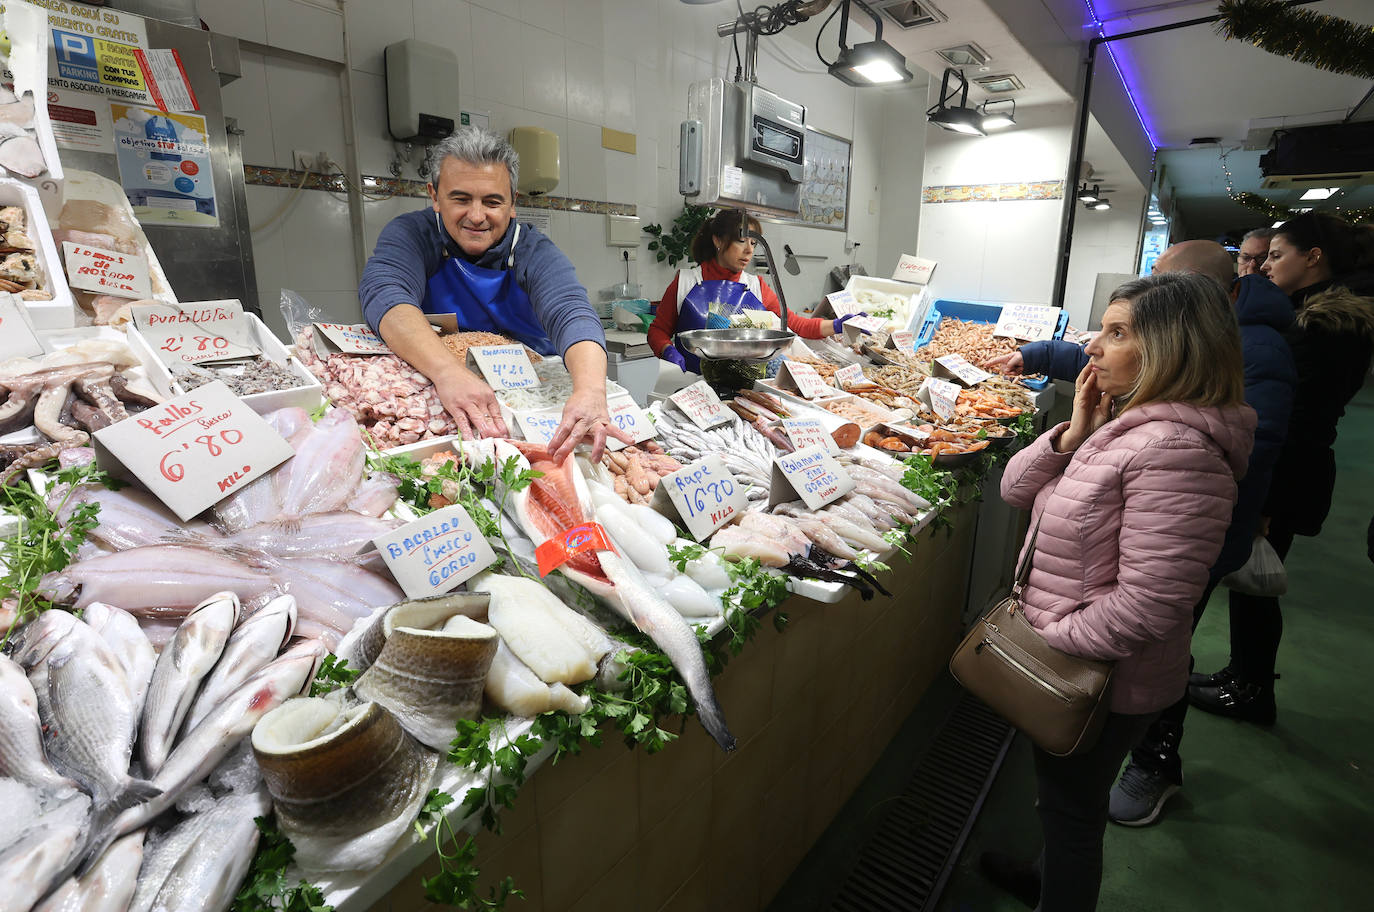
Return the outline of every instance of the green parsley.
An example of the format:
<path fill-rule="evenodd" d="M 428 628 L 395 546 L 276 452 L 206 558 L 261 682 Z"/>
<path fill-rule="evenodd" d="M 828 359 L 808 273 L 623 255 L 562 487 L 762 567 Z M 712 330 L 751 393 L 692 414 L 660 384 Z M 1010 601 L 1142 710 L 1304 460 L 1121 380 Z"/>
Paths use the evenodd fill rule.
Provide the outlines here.
<path fill-rule="evenodd" d="M 230 908 L 231 912 L 333 912 L 333 907 L 327 904 L 320 888 L 302 879 L 293 886 L 288 883 L 286 872 L 295 854 L 295 848 L 276 826 L 263 816 L 254 819 L 260 833 L 259 843 L 246 879 Z"/>

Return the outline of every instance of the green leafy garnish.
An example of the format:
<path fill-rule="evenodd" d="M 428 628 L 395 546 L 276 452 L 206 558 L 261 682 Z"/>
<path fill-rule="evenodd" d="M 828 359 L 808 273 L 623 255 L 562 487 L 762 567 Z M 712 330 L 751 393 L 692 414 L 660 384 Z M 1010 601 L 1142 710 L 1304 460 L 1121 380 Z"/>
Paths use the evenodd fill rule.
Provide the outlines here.
<path fill-rule="evenodd" d="M 361 673 L 360 670 L 349 668 L 347 659 L 338 659 L 334 654 L 328 654 L 324 658 L 311 685 L 310 697 L 319 697 L 354 683 Z"/>
<path fill-rule="evenodd" d="M 415 822 L 415 830 L 422 840 L 428 839 L 424 826 L 433 822 L 435 849 L 440 868 L 438 873 L 421 879 L 426 899 L 435 903 L 465 909 L 502 909 L 507 899 L 512 896 L 523 897 L 523 893 L 514 887 L 513 878 L 507 877 L 489 891 L 486 897 L 477 896 L 475 888 L 481 873 L 475 863 L 476 851 L 475 838 L 467 837 L 463 845 L 450 852 L 444 848 L 456 844 L 455 834 L 444 810 L 455 801 L 453 796 L 436 788 L 428 793 Z"/>
<path fill-rule="evenodd" d="M 470 789 L 464 797 L 462 807 L 469 814 L 477 814 L 484 828 L 500 834 L 499 809 L 512 807 L 520 785 L 525 781 L 528 759 L 543 747 L 539 738 L 527 734 L 514 739 L 507 737 L 504 718 L 487 718 L 480 721 L 460 720 L 456 723 L 456 733 L 447 756 L 450 761 L 486 775 L 484 784 Z M 493 749 L 492 745 L 497 735 L 506 743 Z"/>
<path fill-rule="evenodd" d="M 233 902 L 230 912 L 333 912 L 333 907 L 327 904 L 320 888 L 302 879 L 293 886 L 289 884 L 286 872 L 295 854 L 295 848 L 276 826 L 263 816 L 254 819 L 260 833 L 259 843 L 245 882 Z"/>

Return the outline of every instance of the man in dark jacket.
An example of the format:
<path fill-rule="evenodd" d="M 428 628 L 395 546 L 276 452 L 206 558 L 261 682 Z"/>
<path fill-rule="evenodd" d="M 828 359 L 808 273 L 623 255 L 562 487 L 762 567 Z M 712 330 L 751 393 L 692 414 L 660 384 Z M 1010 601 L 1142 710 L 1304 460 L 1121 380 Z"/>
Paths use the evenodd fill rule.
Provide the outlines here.
<path fill-rule="evenodd" d="M 1242 337 L 1246 402 L 1257 411 L 1259 421 L 1246 474 L 1238 483 L 1238 497 L 1220 556 L 1209 573 L 1209 583 L 1194 611 L 1194 630 L 1219 579 L 1245 564 L 1258 531 L 1274 465 L 1285 441 L 1298 376 L 1292 354 L 1283 334 L 1293 323 L 1294 309 L 1287 296 L 1261 274 L 1235 278 L 1230 255 L 1217 242 L 1198 240 L 1172 245 L 1156 260 L 1155 273 L 1185 271 L 1211 276 L 1231 291 Z M 1154 822 L 1167 799 L 1182 787 L 1179 747 L 1189 700 L 1185 693 L 1178 702 L 1164 711 L 1132 753 L 1131 759 L 1110 795 L 1109 818 L 1122 825 L 1141 826 Z M 1057 379 L 1074 379 L 1089 359 L 1082 347 L 1062 341 L 1028 343 L 1016 353 L 996 360 L 1015 373 L 1044 373 Z"/>

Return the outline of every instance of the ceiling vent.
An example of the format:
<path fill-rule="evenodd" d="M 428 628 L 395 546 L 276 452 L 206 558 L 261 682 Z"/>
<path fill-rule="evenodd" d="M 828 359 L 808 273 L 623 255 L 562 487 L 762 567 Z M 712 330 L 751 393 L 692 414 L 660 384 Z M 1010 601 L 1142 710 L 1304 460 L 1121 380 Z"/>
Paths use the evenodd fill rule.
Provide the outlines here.
<path fill-rule="evenodd" d="M 946 21 L 948 17 L 933 5 L 927 2 L 917 2 L 917 0 L 887 0 L 887 2 L 871 4 L 876 7 L 897 25 L 904 29 L 913 29 Z"/>
<path fill-rule="evenodd" d="M 1024 85 L 1019 78 L 1012 74 L 1001 74 L 1003 75 L 987 76 L 972 80 L 985 91 L 989 93 L 1004 93 L 1024 89 Z"/>
<path fill-rule="evenodd" d="M 937 55 L 954 67 L 983 66 L 989 62 L 990 58 L 987 53 L 973 43 L 969 43 L 936 50 Z"/>

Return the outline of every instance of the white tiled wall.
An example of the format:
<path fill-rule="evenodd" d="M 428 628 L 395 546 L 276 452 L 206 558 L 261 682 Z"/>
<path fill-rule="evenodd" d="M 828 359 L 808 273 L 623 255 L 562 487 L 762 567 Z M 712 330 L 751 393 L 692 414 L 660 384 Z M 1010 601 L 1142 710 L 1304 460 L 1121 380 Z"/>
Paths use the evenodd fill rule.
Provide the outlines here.
<path fill-rule="evenodd" d="M 1087 329 L 1096 280 L 1099 273 L 1134 273 L 1138 267 L 1137 246 L 1146 199 L 1144 189 L 1137 186 L 1130 191 L 1120 188 L 1112 194 L 1112 209 L 1104 211 L 1078 209 L 1075 222 L 1074 239 L 1071 251 L 1065 305 L 1074 326 Z"/>
<path fill-rule="evenodd" d="M 524 125 L 544 126 L 560 135 L 562 178 L 554 194 L 635 204 L 643 223 L 668 222 L 682 209 L 677 187 L 678 124 L 686 115 L 687 84 L 726 71 L 730 42 L 715 35 L 715 24 L 732 16 L 728 4 L 697 6 L 666 0 L 200 0 L 199 12 L 210 28 L 269 48 L 244 52 L 244 77 L 224 89 L 225 113 L 240 120 L 246 164 L 290 166 L 292 149 L 325 152 L 343 162 L 347 135 L 341 72 L 350 63 L 355 140 L 363 173 L 385 175 L 396 151 L 387 133 L 382 48 L 408 36 L 452 47 L 459 58 L 457 89 L 462 109 L 487 114 L 496 132 Z M 760 40 L 759 82 L 807 104 L 811 125 L 854 141 L 848 232 L 768 224 L 764 230 L 780 256 L 782 244 L 823 259 L 804 259 L 801 276 L 783 276 L 790 304 L 800 309 L 818 299 L 826 271 L 851 259 L 845 240 L 861 242 L 852 255 L 874 273 L 890 274 L 896 254 L 879 248 L 879 229 L 905 238 L 915 237 L 921 173 L 920 110 L 926 93 L 921 81 L 898 90 L 853 90 L 827 75 L 816 59 L 809 34 L 793 40 L 786 34 Z M 254 237 L 259 290 L 269 315 L 283 285 L 300 292 L 341 320 L 357 318 L 352 232 L 343 198 L 307 190 L 296 197 L 286 215 Z M 576 265 L 580 281 L 592 291 L 625 279 L 619 249 L 605 246 L 604 216 L 555 212 L 550 233 Z M 369 253 L 382 226 L 397 214 L 426 204 L 409 198 L 365 203 L 364 242 Z M 657 298 L 672 275 L 641 244 L 630 272 L 647 297 Z M 289 191 L 249 187 L 251 222 L 262 223 L 277 209 Z M 601 148 L 601 126 L 636 134 L 636 155 Z M 418 155 L 403 176 L 417 178 Z M 880 161 L 885 152 L 898 156 L 894 163 Z"/>

